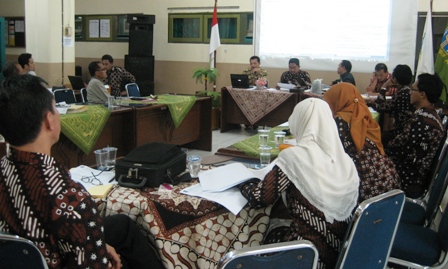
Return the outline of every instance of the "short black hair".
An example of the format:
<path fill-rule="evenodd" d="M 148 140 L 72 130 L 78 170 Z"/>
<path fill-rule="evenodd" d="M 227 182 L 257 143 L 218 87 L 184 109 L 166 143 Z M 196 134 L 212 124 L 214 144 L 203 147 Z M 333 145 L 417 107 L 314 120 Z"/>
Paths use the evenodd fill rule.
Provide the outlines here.
<path fill-rule="evenodd" d="M 386 65 L 383 63 L 378 63 L 375 67 L 375 71 L 378 71 L 383 70 L 386 74 L 388 71 L 387 65 Z"/>
<path fill-rule="evenodd" d="M 102 64 L 101 63 L 100 61 L 94 61 L 90 63 L 88 67 L 89 72 L 92 77 L 95 76 L 95 72 L 100 70 L 100 68 L 98 64 Z"/>
<path fill-rule="evenodd" d="M 18 63 L 23 67 L 21 68 L 25 68 L 25 65 L 29 64 L 29 59 L 32 58 L 32 54 L 28 53 L 24 53 L 20 55 L 19 55 L 18 59 Z"/>
<path fill-rule="evenodd" d="M 255 59 L 255 61 L 256 59 L 258 63 L 261 63 L 260 58 L 257 56 L 252 56 L 251 58 L 250 56 L 250 61 Z"/>
<path fill-rule="evenodd" d="M 0 134 L 4 136 L 5 140 L 13 146 L 22 146 L 34 142 L 37 138 L 40 132 L 43 120 L 47 112 L 55 113 L 52 102 L 54 98 L 53 94 L 44 86 L 44 82 L 41 78 L 27 74 L 13 77 L 7 80 L 0 91 Z"/>
<path fill-rule="evenodd" d="M 300 66 L 300 62 L 298 58 L 291 58 L 288 63 L 289 64 L 294 63 L 298 66 Z"/>
<path fill-rule="evenodd" d="M 351 72 L 352 66 L 351 62 L 347 60 L 342 60 L 340 64 L 341 66 L 345 68 L 347 72 Z"/>
<path fill-rule="evenodd" d="M 111 63 L 113 63 L 113 61 L 114 61 L 112 56 L 107 54 L 103 55 L 101 60 L 104 61 L 102 60 L 107 60 Z"/>
<path fill-rule="evenodd" d="M 443 89 L 445 86 L 443 82 L 437 74 L 434 75 L 426 73 L 425 73 L 418 75 L 417 79 L 418 81 L 417 88 L 418 86 L 419 91 L 423 91 L 426 95 L 429 102 L 434 103 L 436 103 L 439 99 Z"/>
<path fill-rule="evenodd" d="M 413 76 L 410 67 L 407 65 L 397 65 L 394 69 L 392 75 L 398 82 L 401 85 L 406 86 L 411 84 Z"/>
<path fill-rule="evenodd" d="M 14 76 L 20 75 L 19 71 L 16 66 L 17 62 L 10 61 L 6 63 L 3 68 L 2 73 L 5 80 Z"/>

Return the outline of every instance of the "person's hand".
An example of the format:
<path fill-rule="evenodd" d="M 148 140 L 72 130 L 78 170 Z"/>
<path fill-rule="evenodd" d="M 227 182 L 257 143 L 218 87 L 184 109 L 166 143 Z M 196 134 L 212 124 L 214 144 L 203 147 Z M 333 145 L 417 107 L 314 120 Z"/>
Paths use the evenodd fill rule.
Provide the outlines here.
<path fill-rule="evenodd" d="M 388 88 L 387 89 L 386 96 L 393 96 L 397 94 L 398 90 L 396 87 L 390 87 Z"/>
<path fill-rule="evenodd" d="M 253 73 L 258 73 L 262 70 L 258 67 L 255 68 L 250 71 Z"/>
<path fill-rule="evenodd" d="M 108 268 L 113 269 L 121 269 L 123 265 L 121 264 L 121 260 L 119 255 L 118 255 L 113 247 L 107 244 L 106 243 L 106 248 L 108 253 L 109 259 L 109 263 Z"/>

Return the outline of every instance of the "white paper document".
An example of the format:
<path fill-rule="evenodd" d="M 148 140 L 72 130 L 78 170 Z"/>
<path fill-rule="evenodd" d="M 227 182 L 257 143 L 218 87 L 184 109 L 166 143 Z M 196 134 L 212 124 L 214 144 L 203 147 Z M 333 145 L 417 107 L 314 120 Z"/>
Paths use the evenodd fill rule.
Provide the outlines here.
<path fill-rule="evenodd" d="M 84 186 L 87 191 L 90 188 L 99 184 L 98 180 L 104 184 L 117 183 L 114 179 L 115 175 L 115 171 L 100 171 L 84 165 L 79 165 L 81 166 L 75 167 L 70 169 L 71 178 L 75 181 Z M 84 182 L 81 178 L 85 177 Z"/>
<path fill-rule="evenodd" d="M 277 84 L 280 88 L 287 89 L 292 89 L 296 87 L 297 86 L 293 84 L 283 83 L 278 82 Z"/>

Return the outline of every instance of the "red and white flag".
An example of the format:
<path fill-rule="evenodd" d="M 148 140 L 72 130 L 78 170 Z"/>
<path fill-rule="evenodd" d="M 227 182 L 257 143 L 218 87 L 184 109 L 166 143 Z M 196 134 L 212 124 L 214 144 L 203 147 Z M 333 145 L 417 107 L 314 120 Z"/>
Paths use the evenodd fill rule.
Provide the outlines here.
<path fill-rule="evenodd" d="M 221 45 L 220 40 L 218 24 L 217 11 L 217 1 L 215 1 L 214 11 L 212 21 L 211 33 L 210 38 L 210 47 L 209 51 L 210 57 L 210 67 L 213 68 L 214 66 L 214 53 L 217 48 Z"/>

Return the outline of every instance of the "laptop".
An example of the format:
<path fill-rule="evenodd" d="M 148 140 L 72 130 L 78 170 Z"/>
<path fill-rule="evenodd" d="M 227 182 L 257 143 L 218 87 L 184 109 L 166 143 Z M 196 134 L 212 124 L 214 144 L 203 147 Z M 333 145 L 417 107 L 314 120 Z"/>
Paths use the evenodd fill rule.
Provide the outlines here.
<path fill-rule="evenodd" d="M 81 76 L 68 76 L 70 82 L 73 90 L 79 90 L 86 87 L 83 80 Z"/>
<path fill-rule="evenodd" d="M 249 79 L 248 75 L 238 74 L 231 74 L 231 82 L 232 88 L 242 88 L 246 89 L 249 88 Z"/>

